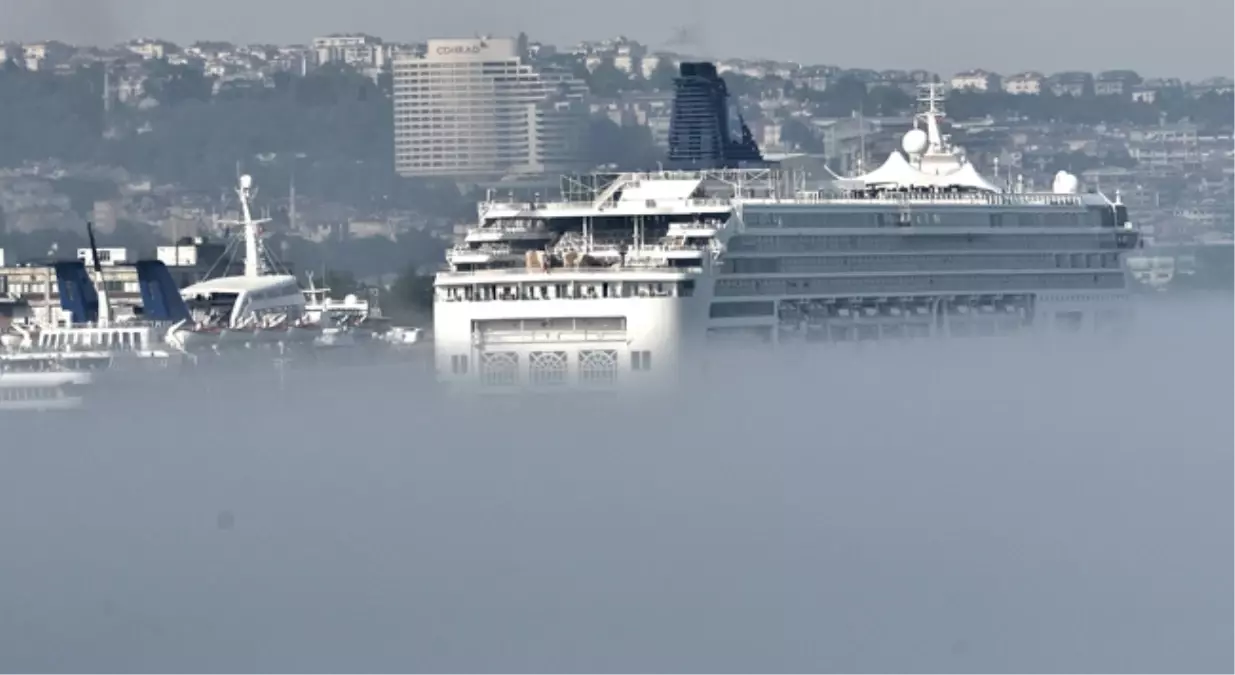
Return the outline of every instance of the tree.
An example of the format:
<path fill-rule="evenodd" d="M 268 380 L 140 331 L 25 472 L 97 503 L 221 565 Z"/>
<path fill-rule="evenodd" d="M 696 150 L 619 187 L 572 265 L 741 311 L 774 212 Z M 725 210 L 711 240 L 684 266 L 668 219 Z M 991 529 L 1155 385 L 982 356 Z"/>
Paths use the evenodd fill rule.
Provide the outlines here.
<path fill-rule="evenodd" d="M 657 91 L 671 91 L 674 87 L 674 81 L 678 75 L 678 71 L 670 59 L 664 58 L 660 58 L 655 67 L 649 75 L 647 79 L 648 86 Z"/>
<path fill-rule="evenodd" d="M 363 288 L 361 284 L 357 282 L 355 274 L 348 270 L 327 270 L 323 281 L 324 287 L 331 289 L 331 293 L 335 296 L 342 296 L 359 293 Z"/>
<path fill-rule="evenodd" d="M 165 105 L 178 105 L 188 101 L 209 101 L 213 93 L 214 80 L 206 75 L 200 70 L 186 64 L 170 64 L 164 59 L 157 59 L 150 65 L 151 71 L 143 85 L 145 94 Z"/>
<path fill-rule="evenodd" d="M 614 165 L 620 170 L 650 170 L 655 168 L 657 162 L 662 159 L 662 151 L 655 145 L 649 127 L 641 125 L 618 125 L 608 118 L 599 116 L 591 119 L 587 135 L 588 141 L 588 159 L 592 165 Z"/>
<path fill-rule="evenodd" d="M 421 274 L 415 266 L 408 266 L 389 289 L 388 300 L 383 300 L 383 309 L 389 308 L 397 315 L 402 314 L 422 322 L 431 323 L 434 294 L 434 276 L 426 274 Z"/>
<path fill-rule="evenodd" d="M 825 90 L 821 92 L 812 90 L 808 95 L 818 106 L 818 112 L 821 116 L 830 117 L 842 117 L 851 115 L 853 112 L 864 109 L 867 93 L 865 83 L 853 77 L 843 76 Z"/>
<path fill-rule="evenodd" d="M 781 122 L 781 139 L 807 153 L 823 153 L 825 149 L 823 141 L 812 130 L 807 124 L 796 118 L 789 118 Z"/>
<path fill-rule="evenodd" d="M 612 98 L 617 96 L 623 91 L 631 89 L 631 80 L 627 74 L 615 67 L 611 60 L 605 59 L 587 76 L 587 83 L 592 93 L 597 96 L 607 98 Z"/>

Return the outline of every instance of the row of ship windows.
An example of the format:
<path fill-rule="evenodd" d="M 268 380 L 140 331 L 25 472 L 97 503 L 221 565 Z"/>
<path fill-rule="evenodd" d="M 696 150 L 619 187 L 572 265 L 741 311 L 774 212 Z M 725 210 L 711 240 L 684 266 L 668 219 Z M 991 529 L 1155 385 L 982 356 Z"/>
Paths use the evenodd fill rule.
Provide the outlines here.
<path fill-rule="evenodd" d="M 820 251 L 872 251 L 1011 250 L 1035 250 L 1040 251 L 1078 249 L 1097 250 L 1113 250 L 1132 247 L 1136 241 L 1135 234 L 1106 234 L 1040 235 L 1006 234 L 926 234 L 906 236 L 875 235 L 738 235 L 731 238 L 726 247 L 729 252 L 771 253 L 790 253 Z"/>
<path fill-rule="evenodd" d="M 1055 254 L 1028 254 L 974 255 L 970 254 L 909 256 L 905 255 L 829 256 L 772 258 L 729 258 L 724 261 L 722 273 L 727 274 L 826 273 L 937 270 L 1051 269 L 1119 269 L 1120 265 L 1119 253 L 1059 253 Z"/>
<path fill-rule="evenodd" d="M 619 355 L 616 350 L 582 350 L 577 354 L 575 371 L 579 381 L 586 384 L 611 384 L 616 381 L 620 367 Z M 534 385 L 555 385 L 567 383 L 571 371 L 569 354 L 563 351 L 529 352 L 527 370 L 528 382 Z M 518 352 L 480 352 L 478 360 L 480 380 L 487 385 L 515 385 L 521 380 L 522 369 Z M 652 353 L 647 350 L 636 350 L 629 353 L 630 372 L 646 372 L 652 370 Z M 458 376 L 468 375 L 470 367 L 469 355 L 451 355 L 451 373 Z"/>
<path fill-rule="evenodd" d="M 908 304 L 894 300 L 887 303 L 869 303 L 864 307 L 875 310 L 873 314 L 860 312 L 862 305 L 841 303 L 837 304 L 802 299 L 774 300 L 745 300 L 712 302 L 709 308 L 709 319 L 773 317 L 779 315 L 782 320 L 798 320 L 804 316 L 816 319 L 850 316 L 905 316 L 920 319 L 924 314 L 912 311 L 912 300 Z M 1033 305 L 1028 296 L 1005 295 L 991 296 L 978 295 L 958 300 L 945 301 L 941 305 L 943 312 L 949 315 L 956 315 L 966 309 L 970 310 L 979 305 L 985 305 L 1006 314 L 1026 310 Z M 1038 301 L 1071 302 L 1088 302 L 1126 299 L 1126 296 L 1106 296 L 1084 293 L 1073 293 L 1039 297 Z M 932 307 L 939 298 L 917 298 L 919 308 L 923 303 Z M 891 309 L 902 309 L 899 315 L 892 315 Z"/>
<path fill-rule="evenodd" d="M 1125 285 L 1123 273 L 1104 272 L 1099 274 L 1077 273 L 1019 274 L 994 275 L 990 274 L 922 275 L 918 274 L 882 277 L 848 277 L 773 279 L 721 279 L 716 282 L 715 295 L 719 297 L 733 296 L 788 295 L 803 293 L 829 294 L 913 292 L 964 292 L 978 290 L 991 291 L 1025 289 L 1119 289 Z"/>
<path fill-rule="evenodd" d="M 25 387 L 13 386 L 9 387 L 0 387 L 0 402 L 14 402 L 51 401 L 66 398 L 70 396 L 68 387 L 29 386 Z"/>
<path fill-rule="evenodd" d="M 438 301 L 448 302 L 509 300 L 599 299 L 669 297 L 689 297 L 693 295 L 695 283 L 692 279 L 675 282 L 638 282 L 632 281 L 608 282 L 523 283 L 460 285 L 438 286 L 435 295 Z"/>
<path fill-rule="evenodd" d="M 777 211 L 747 211 L 742 216 L 743 223 L 750 228 L 839 228 L 884 227 L 934 225 L 956 227 L 1115 227 L 1115 216 L 1111 210 L 1103 208 L 1084 212 L 1010 213 L 967 212 L 955 211 L 933 212 L 906 211 L 861 212 Z"/>
<path fill-rule="evenodd" d="M 626 317 L 559 317 L 550 318 L 497 319 L 479 320 L 473 322 L 473 332 L 482 335 L 497 333 L 522 333 L 546 331 L 561 331 L 582 332 L 593 331 L 608 332 L 625 331 L 627 327 Z"/>

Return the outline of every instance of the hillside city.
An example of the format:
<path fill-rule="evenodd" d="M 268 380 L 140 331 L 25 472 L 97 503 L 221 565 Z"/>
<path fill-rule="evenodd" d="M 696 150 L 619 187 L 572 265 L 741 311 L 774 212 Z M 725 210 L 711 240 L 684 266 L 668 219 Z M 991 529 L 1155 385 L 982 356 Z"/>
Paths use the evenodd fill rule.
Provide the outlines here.
<path fill-rule="evenodd" d="M 557 48 L 522 36 L 392 44 L 372 35 L 324 35 L 302 45 L 175 44 L 144 38 L 112 47 L 77 46 L 54 41 L 0 45 L 0 234 L 0 270 L 84 245 L 84 220 L 94 221 L 105 245 L 131 251 L 129 258 L 175 241 L 198 245 L 226 236 L 215 223 L 237 206 L 226 197 L 238 171 L 251 173 L 260 188 L 257 202 L 273 220 L 273 249 L 297 265 L 378 286 L 429 274 L 439 265 L 458 228 L 475 218 L 475 203 L 487 189 L 553 195 L 563 173 L 656 168 L 667 150 L 674 77 L 691 55 L 658 50 L 624 37 Z M 1144 78 L 1132 70 L 996 73 L 978 68 L 954 74 L 719 58 L 713 59 L 764 157 L 819 182 L 875 168 L 910 125 L 920 84 L 939 81 L 947 87 L 948 133 L 982 171 L 1000 184 L 1046 187 L 1060 169 L 1077 174 L 1085 186 L 1120 195 L 1154 246 L 1195 264 L 1193 250 L 1232 242 L 1235 185 L 1233 129 L 1235 82 L 1225 76 L 1190 82 L 1174 78 Z M 482 147 L 461 125 L 455 136 L 421 132 L 430 110 L 416 92 L 445 72 L 532 105 L 531 121 Z"/>

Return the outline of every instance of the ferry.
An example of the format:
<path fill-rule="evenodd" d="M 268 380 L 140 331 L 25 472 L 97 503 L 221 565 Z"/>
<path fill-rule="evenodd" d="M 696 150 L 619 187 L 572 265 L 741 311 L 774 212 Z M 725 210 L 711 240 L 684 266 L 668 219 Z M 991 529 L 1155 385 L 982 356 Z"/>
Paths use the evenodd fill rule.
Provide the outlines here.
<path fill-rule="evenodd" d="M 0 411 L 40 411 L 74 409 L 79 408 L 83 405 L 82 389 L 91 383 L 91 374 L 82 372 L 13 372 L 6 370 L 0 363 Z"/>

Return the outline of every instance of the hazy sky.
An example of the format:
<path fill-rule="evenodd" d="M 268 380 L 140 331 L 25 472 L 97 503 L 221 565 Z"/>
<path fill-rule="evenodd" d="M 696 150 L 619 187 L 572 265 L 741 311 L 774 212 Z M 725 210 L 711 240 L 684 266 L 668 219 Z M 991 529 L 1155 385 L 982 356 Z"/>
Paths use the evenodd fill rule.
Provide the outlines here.
<path fill-rule="evenodd" d="M 766 0 L 756 3 L 733 0 L 623 0 L 615 4 L 571 0 L 265 0 L 0 0 L 0 39 L 57 38 L 77 42 L 112 43 L 136 36 L 159 36 L 179 42 L 210 38 L 249 42 L 304 42 L 321 33 L 361 30 L 391 40 L 526 32 L 533 38 L 560 45 L 622 33 L 659 48 L 679 29 L 688 26 L 701 38 L 706 55 L 764 57 L 877 68 L 925 68 L 945 73 L 980 66 L 998 71 L 1133 68 L 1147 75 L 1197 78 L 1235 73 L 1233 54 L 1235 10 L 1231 0 L 875 0 Z"/>

